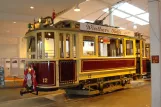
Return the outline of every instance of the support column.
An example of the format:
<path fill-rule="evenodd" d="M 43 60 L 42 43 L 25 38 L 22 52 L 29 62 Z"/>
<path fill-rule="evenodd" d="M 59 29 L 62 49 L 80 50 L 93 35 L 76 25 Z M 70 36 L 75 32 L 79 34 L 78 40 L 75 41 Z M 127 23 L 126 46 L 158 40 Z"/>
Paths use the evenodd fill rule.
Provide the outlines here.
<path fill-rule="evenodd" d="M 110 14 L 109 19 L 109 24 L 110 26 L 114 26 L 114 22 L 113 13 L 113 8 L 110 8 L 109 10 Z"/>
<path fill-rule="evenodd" d="M 160 61 L 161 57 L 161 25 L 160 21 L 161 21 L 160 17 L 161 13 L 160 15 L 160 8 L 161 10 L 159 0 L 148 0 L 149 9 L 150 17 L 150 22 L 149 26 L 150 30 L 150 35 L 151 51 L 151 56 L 153 56 L 158 55 L 159 57 L 159 63 L 151 63 L 151 70 L 152 76 L 151 74 L 152 80 L 152 107 L 161 107 L 161 59 Z"/>

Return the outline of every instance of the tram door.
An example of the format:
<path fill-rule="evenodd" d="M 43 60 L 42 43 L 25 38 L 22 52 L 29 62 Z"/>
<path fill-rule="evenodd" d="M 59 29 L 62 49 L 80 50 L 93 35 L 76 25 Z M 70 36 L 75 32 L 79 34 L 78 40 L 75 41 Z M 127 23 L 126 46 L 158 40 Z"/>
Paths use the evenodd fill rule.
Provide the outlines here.
<path fill-rule="evenodd" d="M 143 60 L 144 58 L 145 60 L 145 45 L 143 40 L 136 40 L 136 73 L 140 75 L 141 74 L 143 74 L 143 70 L 145 73 L 145 68 L 146 68 L 144 64 L 142 63 L 144 63 Z"/>
<path fill-rule="evenodd" d="M 140 44 L 141 41 L 140 40 L 136 40 L 136 74 L 141 74 L 141 57 L 140 50 L 141 52 L 140 48 L 141 42 Z"/>
<path fill-rule="evenodd" d="M 59 47 L 60 53 L 59 68 L 59 78 L 60 84 L 73 83 L 76 81 L 76 60 L 73 58 L 76 58 L 76 35 L 72 33 L 68 32 L 70 33 L 62 32 L 64 33 L 59 33 Z"/>

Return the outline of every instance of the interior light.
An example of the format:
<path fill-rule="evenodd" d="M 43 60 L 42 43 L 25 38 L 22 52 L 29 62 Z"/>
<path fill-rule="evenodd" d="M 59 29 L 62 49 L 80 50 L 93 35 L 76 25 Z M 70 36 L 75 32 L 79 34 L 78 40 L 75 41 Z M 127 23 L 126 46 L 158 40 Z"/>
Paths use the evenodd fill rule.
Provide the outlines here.
<path fill-rule="evenodd" d="M 52 33 L 48 33 L 49 37 L 51 34 Z"/>
<path fill-rule="evenodd" d="M 41 18 L 39 18 L 39 23 L 41 23 Z"/>
<path fill-rule="evenodd" d="M 91 0 L 87 0 L 85 1 L 89 1 Z"/>
<path fill-rule="evenodd" d="M 76 7 L 75 6 L 74 11 L 79 12 L 80 10 L 79 6 L 77 4 Z"/>
<path fill-rule="evenodd" d="M 31 5 L 30 9 L 34 9 L 33 5 L 32 7 Z"/>
<path fill-rule="evenodd" d="M 17 22 L 12 22 L 15 24 Z"/>
<path fill-rule="evenodd" d="M 103 42 L 103 39 L 101 39 L 101 42 Z"/>

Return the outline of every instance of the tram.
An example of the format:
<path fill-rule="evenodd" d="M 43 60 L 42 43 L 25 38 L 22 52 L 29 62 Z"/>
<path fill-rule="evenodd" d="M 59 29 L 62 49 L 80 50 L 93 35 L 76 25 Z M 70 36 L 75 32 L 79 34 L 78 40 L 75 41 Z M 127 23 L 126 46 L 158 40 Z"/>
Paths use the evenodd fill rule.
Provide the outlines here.
<path fill-rule="evenodd" d="M 27 40 L 27 63 L 33 64 L 36 73 L 37 87 L 37 91 L 44 89 L 57 89 L 61 88 L 65 89 L 68 94 L 90 95 L 103 93 L 122 88 L 129 86 L 130 82 L 134 75 L 138 74 L 141 75 L 146 72 L 146 61 L 147 57 L 145 55 L 145 40 L 143 39 L 141 34 L 131 31 L 127 30 L 123 30 L 113 27 L 106 25 L 100 25 L 93 23 L 81 23 L 74 21 L 70 20 L 66 20 L 53 24 L 50 17 L 45 18 L 41 18 L 39 21 L 29 25 L 29 29 L 25 36 Z"/>

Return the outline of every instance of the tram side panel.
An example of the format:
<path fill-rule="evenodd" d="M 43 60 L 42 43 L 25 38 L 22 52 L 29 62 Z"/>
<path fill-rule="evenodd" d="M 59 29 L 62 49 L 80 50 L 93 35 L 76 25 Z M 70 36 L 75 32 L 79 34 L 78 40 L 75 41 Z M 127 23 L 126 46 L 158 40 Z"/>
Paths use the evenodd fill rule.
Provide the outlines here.
<path fill-rule="evenodd" d="M 114 76 L 121 75 L 133 74 L 136 73 L 136 63 L 135 58 L 125 58 L 119 59 L 121 58 L 116 58 L 114 59 L 83 59 L 82 62 L 81 72 L 79 77 L 80 77 L 79 79 L 81 80 L 93 78 L 98 78 Z"/>
<path fill-rule="evenodd" d="M 77 81 L 77 77 L 76 74 L 77 76 L 76 65 L 76 60 L 59 60 L 59 80 L 60 84 L 72 84 L 76 82 Z"/>
<path fill-rule="evenodd" d="M 39 89 L 40 88 L 44 88 L 44 86 L 56 86 L 56 61 L 48 61 L 50 62 L 44 61 L 43 62 L 41 61 L 39 62 L 34 62 L 33 65 L 34 63 L 34 68 L 36 72 L 36 77 Z"/>

